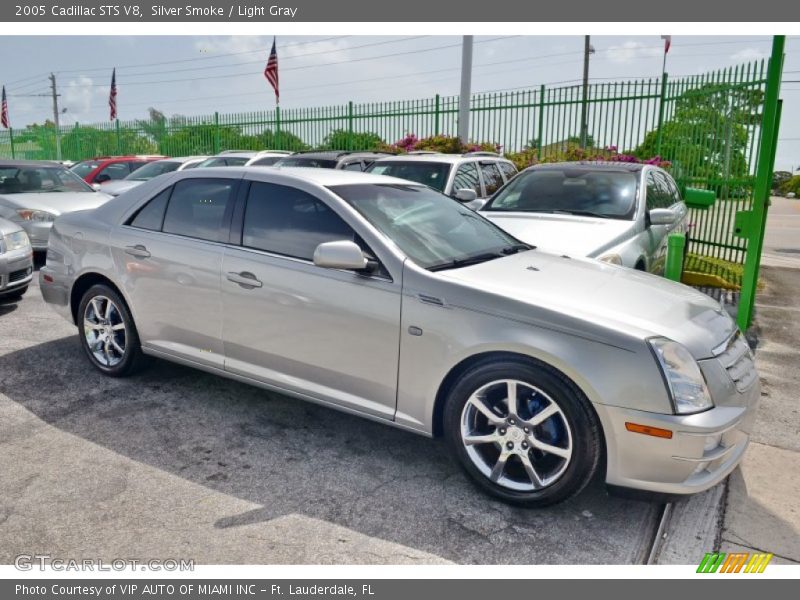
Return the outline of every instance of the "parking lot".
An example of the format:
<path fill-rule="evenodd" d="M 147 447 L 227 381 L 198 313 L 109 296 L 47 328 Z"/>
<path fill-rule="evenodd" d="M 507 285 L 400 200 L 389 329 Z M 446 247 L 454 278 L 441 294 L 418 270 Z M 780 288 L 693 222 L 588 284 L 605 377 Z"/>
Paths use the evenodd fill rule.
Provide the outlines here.
<path fill-rule="evenodd" d="M 45 306 L 35 282 L 21 303 L 0 306 L 0 451 L 6 459 L 0 474 L 0 563 L 12 563 L 17 554 L 41 552 L 64 558 L 187 558 L 200 564 L 353 563 L 642 563 L 648 558 L 662 506 L 608 496 L 600 480 L 574 500 L 546 510 L 517 509 L 489 498 L 475 488 L 446 455 L 442 443 L 161 361 L 128 380 L 105 378 L 89 365 L 78 345 L 75 328 Z"/>

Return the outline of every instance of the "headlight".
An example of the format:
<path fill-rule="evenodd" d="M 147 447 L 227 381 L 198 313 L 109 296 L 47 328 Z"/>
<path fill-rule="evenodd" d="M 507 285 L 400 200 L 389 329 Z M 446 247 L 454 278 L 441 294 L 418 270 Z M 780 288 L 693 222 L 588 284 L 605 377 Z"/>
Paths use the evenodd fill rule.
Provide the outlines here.
<path fill-rule="evenodd" d="M 30 209 L 20 209 L 16 211 L 18 215 L 23 221 L 27 221 L 50 222 L 55 220 L 56 215 L 45 211 Z"/>
<path fill-rule="evenodd" d="M 648 341 L 659 363 L 667 383 L 676 413 L 681 414 L 690 414 L 700 412 L 713 407 L 713 403 L 704 379 L 696 360 L 684 346 L 674 341 L 663 338 L 653 338 Z"/>
<path fill-rule="evenodd" d="M 598 258 L 599 261 L 605 262 L 610 264 L 623 265 L 621 257 L 617 254 L 606 254 Z"/>
<path fill-rule="evenodd" d="M 0 251 L 11 251 L 29 248 L 30 246 L 30 242 L 28 236 L 24 231 L 19 231 L 3 236 L 3 244 L 0 244 Z"/>

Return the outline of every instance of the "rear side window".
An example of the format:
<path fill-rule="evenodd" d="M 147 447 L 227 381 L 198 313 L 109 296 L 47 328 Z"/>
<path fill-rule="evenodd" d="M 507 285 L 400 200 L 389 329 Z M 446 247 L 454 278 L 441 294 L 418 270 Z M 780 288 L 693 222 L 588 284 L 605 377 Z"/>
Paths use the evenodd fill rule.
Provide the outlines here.
<path fill-rule="evenodd" d="M 481 163 L 481 169 L 483 176 L 486 196 L 490 196 L 502 186 L 504 182 L 496 163 Z"/>
<path fill-rule="evenodd" d="M 352 229 L 331 209 L 323 202 L 311 195 L 294 187 L 260 182 L 252 182 L 248 197 L 244 218 L 242 245 L 277 254 L 311 261 L 315 250 L 318 245 L 325 242 L 343 240 L 355 241 L 355 235 Z"/>
<path fill-rule="evenodd" d="M 225 214 L 231 202 L 231 194 L 236 181 L 225 179 L 188 179 L 176 183 L 169 201 L 164 219 L 163 232 L 212 241 L 220 241 L 228 236 L 222 234 Z"/>
<path fill-rule="evenodd" d="M 138 212 L 135 216 L 129 223 L 131 226 L 152 231 L 160 231 L 163 223 L 165 210 L 169 199 L 172 188 L 170 187 L 160 193 L 153 198 L 142 208 Z"/>
<path fill-rule="evenodd" d="M 481 190 L 477 167 L 475 163 L 463 163 L 458 169 L 454 177 L 453 186 L 453 191 L 454 193 L 461 189 L 467 189 L 474 190 L 478 196 L 481 196 Z"/>
<path fill-rule="evenodd" d="M 507 181 L 513 178 L 517 173 L 517 169 L 513 164 L 505 162 L 499 162 L 498 165 L 502 173 Z"/>

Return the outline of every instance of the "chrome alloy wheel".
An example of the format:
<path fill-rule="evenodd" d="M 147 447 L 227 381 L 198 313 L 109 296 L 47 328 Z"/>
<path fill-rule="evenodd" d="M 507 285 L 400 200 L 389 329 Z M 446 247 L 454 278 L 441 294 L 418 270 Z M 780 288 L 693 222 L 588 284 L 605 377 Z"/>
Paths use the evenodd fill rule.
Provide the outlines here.
<path fill-rule="evenodd" d="M 482 386 L 471 395 L 465 404 L 461 416 L 461 440 L 470 459 L 480 472 L 497 485 L 516 491 L 535 491 L 549 486 L 559 479 L 570 463 L 572 455 L 572 433 L 565 414 L 551 397 L 536 387 L 518 380 L 497 380 Z"/>
<path fill-rule="evenodd" d="M 107 297 L 98 295 L 92 298 L 86 306 L 83 321 L 83 325 L 86 342 L 92 354 L 99 364 L 108 367 L 117 366 L 123 359 L 125 354 L 127 339 L 126 330 L 122 315 L 118 307 Z"/>

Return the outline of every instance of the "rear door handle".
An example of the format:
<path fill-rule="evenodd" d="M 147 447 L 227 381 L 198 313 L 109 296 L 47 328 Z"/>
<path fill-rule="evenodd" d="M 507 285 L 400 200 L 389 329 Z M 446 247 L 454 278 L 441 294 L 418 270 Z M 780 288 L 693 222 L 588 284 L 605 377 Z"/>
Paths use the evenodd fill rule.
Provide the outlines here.
<path fill-rule="evenodd" d="M 257 279 L 253 273 L 247 272 L 239 272 L 241 273 L 229 272 L 227 274 L 227 279 L 232 282 L 236 283 L 241 286 L 247 288 L 259 288 L 263 285 L 261 281 Z"/>
<path fill-rule="evenodd" d="M 151 256 L 151 254 L 144 245 L 138 244 L 133 246 L 126 246 L 125 252 L 130 255 L 141 258 L 147 258 Z"/>

